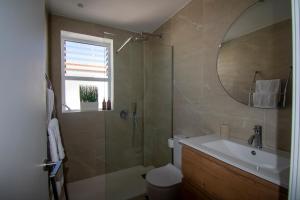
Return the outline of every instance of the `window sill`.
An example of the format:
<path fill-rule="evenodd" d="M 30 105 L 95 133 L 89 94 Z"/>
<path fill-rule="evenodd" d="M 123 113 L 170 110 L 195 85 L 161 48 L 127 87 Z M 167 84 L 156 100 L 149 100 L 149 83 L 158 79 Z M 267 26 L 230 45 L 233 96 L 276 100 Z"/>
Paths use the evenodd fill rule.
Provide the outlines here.
<path fill-rule="evenodd" d="M 113 111 L 113 109 L 111 110 L 105 110 L 99 109 L 97 110 L 89 110 L 91 111 L 85 110 L 87 111 L 83 110 L 66 110 L 62 111 L 62 114 L 75 113 L 79 113 L 94 112 L 109 112 Z"/>

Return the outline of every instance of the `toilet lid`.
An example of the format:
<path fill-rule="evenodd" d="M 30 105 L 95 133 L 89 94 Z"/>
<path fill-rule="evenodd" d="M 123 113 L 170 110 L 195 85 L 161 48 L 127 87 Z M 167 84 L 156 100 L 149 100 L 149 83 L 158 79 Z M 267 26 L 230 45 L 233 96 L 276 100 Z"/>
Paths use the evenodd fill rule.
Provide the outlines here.
<path fill-rule="evenodd" d="M 155 186 L 162 187 L 169 187 L 174 185 L 180 183 L 182 179 L 182 175 L 181 171 L 171 164 L 168 164 L 164 166 L 159 168 L 154 169 L 148 172 L 146 176 L 146 180 L 151 184 Z"/>

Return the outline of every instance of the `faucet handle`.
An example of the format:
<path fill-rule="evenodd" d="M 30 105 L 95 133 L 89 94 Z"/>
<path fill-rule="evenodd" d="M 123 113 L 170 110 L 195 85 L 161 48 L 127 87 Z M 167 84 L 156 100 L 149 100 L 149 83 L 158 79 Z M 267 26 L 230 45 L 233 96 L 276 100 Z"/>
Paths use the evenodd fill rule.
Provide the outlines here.
<path fill-rule="evenodd" d="M 257 130 L 262 130 L 262 126 L 260 125 L 255 125 L 253 129 L 256 131 Z"/>

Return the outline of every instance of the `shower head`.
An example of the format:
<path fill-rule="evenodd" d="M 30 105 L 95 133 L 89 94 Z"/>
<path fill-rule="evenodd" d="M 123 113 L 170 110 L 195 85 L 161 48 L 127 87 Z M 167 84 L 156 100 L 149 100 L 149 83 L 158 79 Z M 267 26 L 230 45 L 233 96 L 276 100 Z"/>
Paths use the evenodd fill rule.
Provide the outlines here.
<path fill-rule="evenodd" d="M 136 42 L 137 41 L 146 41 L 150 38 L 148 37 L 155 37 L 162 38 L 162 35 L 158 34 L 155 34 L 142 32 L 140 33 L 136 36 L 132 36 L 127 39 L 120 47 L 116 52 L 117 53 L 119 53 L 128 43 L 132 41 Z"/>
<path fill-rule="evenodd" d="M 135 41 L 147 41 L 148 39 L 148 37 L 143 35 L 139 35 L 135 37 L 132 39 Z"/>

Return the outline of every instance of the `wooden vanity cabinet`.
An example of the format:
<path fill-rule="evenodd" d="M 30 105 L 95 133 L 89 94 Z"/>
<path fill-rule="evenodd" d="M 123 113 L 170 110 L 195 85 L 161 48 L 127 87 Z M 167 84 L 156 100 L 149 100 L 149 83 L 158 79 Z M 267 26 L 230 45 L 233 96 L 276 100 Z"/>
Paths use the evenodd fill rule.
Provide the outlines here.
<path fill-rule="evenodd" d="M 287 199 L 287 190 L 277 185 L 230 165 L 201 152 L 184 145 L 182 149 L 182 170 L 184 178 L 182 184 L 182 196 L 184 200 L 257 200 L 283 200 Z"/>

